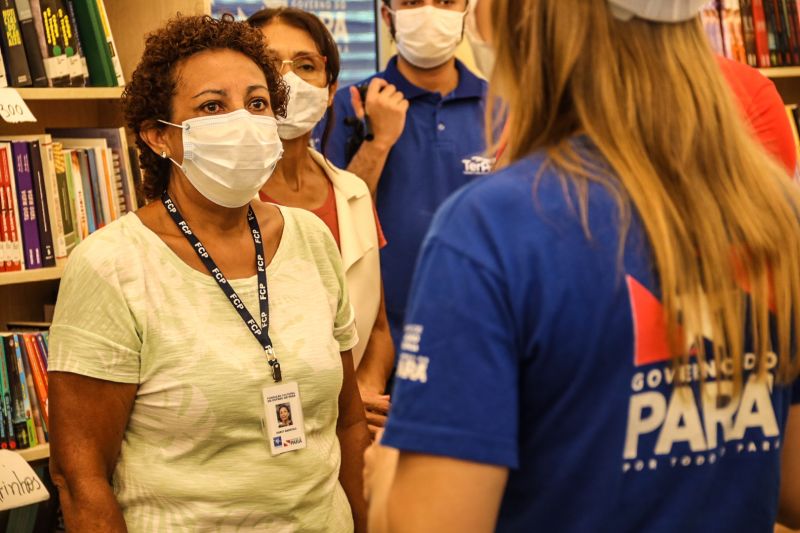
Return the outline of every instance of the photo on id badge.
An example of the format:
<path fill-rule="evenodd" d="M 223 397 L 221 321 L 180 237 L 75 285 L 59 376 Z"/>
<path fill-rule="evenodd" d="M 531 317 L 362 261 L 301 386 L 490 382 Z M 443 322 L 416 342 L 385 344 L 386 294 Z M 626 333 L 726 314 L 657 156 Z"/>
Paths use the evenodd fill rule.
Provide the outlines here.
<path fill-rule="evenodd" d="M 283 453 L 301 449 L 306 447 L 306 438 L 304 429 L 302 407 L 297 383 L 287 383 L 263 388 L 264 416 L 267 423 L 268 439 L 272 455 L 279 455 Z"/>

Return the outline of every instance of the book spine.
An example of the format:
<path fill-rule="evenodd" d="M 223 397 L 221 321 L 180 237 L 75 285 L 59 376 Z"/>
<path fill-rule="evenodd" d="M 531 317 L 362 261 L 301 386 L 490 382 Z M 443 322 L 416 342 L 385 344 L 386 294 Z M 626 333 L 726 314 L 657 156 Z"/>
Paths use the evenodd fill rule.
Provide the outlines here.
<path fill-rule="evenodd" d="M 125 82 L 122 68 L 108 18 L 106 9 L 104 4 L 104 0 L 96 0 L 97 8 L 104 33 L 111 56 L 111 59 L 115 74 L 117 86 L 124 86 Z"/>
<path fill-rule="evenodd" d="M 112 168 L 111 153 L 109 149 L 99 148 L 100 158 L 99 160 L 102 165 L 102 175 L 106 193 L 109 211 L 109 217 L 108 222 L 116 220 L 119 216 L 119 202 L 116 183 L 116 179 Z"/>
<path fill-rule="evenodd" d="M 0 449 L 8 449 L 10 444 L 8 430 L 8 414 L 5 408 L 5 403 L 4 399 L 6 395 L 6 389 L 2 379 L 0 379 Z M 5 359 L 5 355 L 6 349 L 4 339 L 0 336 L 0 358 Z"/>
<path fill-rule="evenodd" d="M 764 8 L 764 14 L 766 22 L 767 33 L 769 46 L 769 65 L 773 67 L 782 66 L 778 52 L 778 46 L 773 11 L 773 7 L 772 0 L 764 0 L 763 4 Z"/>
<path fill-rule="evenodd" d="M 40 332 L 36 334 L 36 338 L 39 348 L 37 355 L 39 358 L 40 367 L 43 372 L 43 377 L 46 391 L 49 391 L 47 368 L 48 345 L 47 344 L 48 332 Z"/>
<path fill-rule="evenodd" d="M 75 211 L 74 192 L 71 182 L 71 159 L 67 162 L 69 155 L 65 153 L 60 143 L 52 143 L 53 164 L 55 181 L 54 185 L 57 190 L 61 224 L 61 233 L 63 237 L 64 257 L 77 245 L 79 232 L 77 225 L 77 217 Z"/>
<path fill-rule="evenodd" d="M 50 219 L 50 225 L 53 236 L 53 246 L 56 259 L 61 259 L 67 256 L 66 238 L 65 234 L 63 204 L 61 197 L 60 188 L 56 171 L 56 165 L 53 142 L 51 136 L 46 134 L 41 142 L 42 163 L 46 201 L 47 199 L 46 211 Z M 70 216 L 70 211 L 66 211 L 66 216 Z M 61 168 L 63 173 L 63 156 Z"/>
<path fill-rule="evenodd" d="M 25 356 L 22 360 L 24 370 L 27 380 L 27 390 L 31 408 L 31 418 L 34 428 L 34 432 L 38 444 L 42 444 L 46 442 L 44 431 L 44 418 L 41 405 L 41 401 L 35 386 L 35 377 L 32 371 L 31 363 L 35 358 L 36 343 L 33 335 L 29 334 L 22 334 L 25 344 Z"/>
<path fill-rule="evenodd" d="M 88 232 L 92 233 L 99 228 L 100 218 L 100 212 L 97 208 L 97 202 L 96 195 L 94 190 L 90 173 L 89 158 L 89 150 L 78 150 L 80 168 L 80 172 L 84 194 L 85 204 L 87 212 Z"/>
<path fill-rule="evenodd" d="M 11 385 L 11 375 L 9 372 L 8 363 L 15 348 L 15 342 L 13 336 L 9 334 L 1 337 L 5 347 L 4 356 L 0 361 L 0 378 L 2 381 L 4 390 L 2 406 L 6 428 L 6 432 L 10 449 L 17 449 L 16 435 L 14 429 L 14 400 L 13 391 Z"/>
<path fill-rule="evenodd" d="M 96 225 L 97 229 L 104 227 L 107 223 L 111 222 L 110 211 L 108 204 L 108 196 L 104 184 L 104 177 L 102 174 L 102 160 L 98 149 L 89 148 L 87 152 L 89 167 L 89 173 L 92 190 L 96 220 Z"/>
<path fill-rule="evenodd" d="M 785 15 L 783 8 L 783 0 L 773 0 L 774 7 L 779 40 L 779 46 L 783 60 L 783 64 L 786 66 L 793 64 L 791 36 L 788 18 Z"/>
<path fill-rule="evenodd" d="M 46 72 L 51 86 L 61 87 L 70 85 L 70 79 L 69 66 L 66 55 L 61 47 L 60 39 L 61 33 L 55 8 L 51 0 L 30 0 L 35 22 L 39 21 L 36 27 L 40 32 L 39 41 Z"/>
<path fill-rule="evenodd" d="M 69 178 L 71 190 L 76 216 L 76 226 L 78 230 L 78 241 L 87 237 L 89 233 L 88 224 L 88 216 L 82 183 L 79 158 L 77 151 L 69 150 L 67 153 L 69 157 L 67 161 L 67 168 L 69 171 Z"/>
<path fill-rule="evenodd" d="M 794 65 L 800 65 L 800 21 L 798 18 L 797 4 L 795 0 L 783 0 L 790 34 L 792 38 L 792 57 Z"/>
<path fill-rule="evenodd" d="M 741 15 L 741 4 L 740 0 L 725 0 L 726 9 L 723 14 L 724 24 L 729 42 L 727 49 L 730 55 L 731 59 L 743 63 L 747 63 L 747 59 L 744 34 Z"/>
<path fill-rule="evenodd" d="M 0 222 L 2 235 L 0 245 L 0 271 L 11 271 L 12 263 L 13 245 L 10 228 L 12 211 L 7 192 L 10 188 L 10 177 L 8 171 L 8 156 L 9 144 L 0 145 Z"/>
<path fill-rule="evenodd" d="M 30 369 L 29 375 L 33 377 L 32 381 L 34 386 L 36 397 L 38 401 L 42 418 L 48 428 L 49 425 L 48 391 L 45 383 L 44 372 L 40 365 L 40 359 L 37 353 L 39 349 L 36 334 L 25 334 L 28 358 L 27 362 Z"/>
<path fill-rule="evenodd" d="M 12 341 L 9 349 L 6 350 L 6 364 L 11 401 L 11 405 L 12 425 L 16 442 L 16 447 L 22 449 L 30 447 L 29 437 L 27 433 L 27 425 L 25 419 L 25 409 L 24 400 L 22 394 L 21 383 L 16 362 L 16 353 L 19 348 L 16 336 L 12 334 L 8 337 Z"/>
<path fill-rule="evenodd" d="M 75 39 L 76 52 L 80 59 L 81 68 L 84 81 L 84 85 L 89 85 L 90 76 L 89 74 L 88 63 L 84 52 L 73 3 L 69 0 L 66 0 L 65 5 Z"/>
<path fill-rule="evenodd" d="M 740 12 L 746 56 L 746 61 L 748 65 L 754 68 L 758 66 L 758 58 L 756 44 L 755 31 L 752 12 L 752 6 L 749 0 L 741 0 L 740 5 Z"/>
<path fill-rule="evenodd" d="M 30 156 L 34 195 L 34 205 L 39 232 L 40 242 L 40 248 L 42 252 L 42 267 L 54 267 L 56 257 L 54 243 L 54 233 L 48 207 L 48 200 L 46 192 L 43 157 L 46 157 L 45 148 L 40 141 L 30 141 Z"/>
<path fill-rule="evenodd" d="M 6 205 L 10 207 L 7 215 L 11 238 L 11 261 L 10 270 L 14 271 L 18 271 L 22 269 L 24 265 L 24 258 L 25 254 L 22 242 L 21 221 L 21 213 L 17 199 L 17 193 L 16 182 L 14 174 L 14 159 L 10 144 L 6 144 L 7 148 L 6 153 L 8 157 L 6 168 L 7 172 L 6 192 Z"/>
<path fill-rule="evenodd" d="M 67 0 L 73 7 L 76 17 L 77 26 L 82 42 L 82 48 L 85 52 L 89 70 L 91 85 L 96 86 L 117 86 L 117 79 L 112 58 L 96 3 L 91 0 Z"/>
<path fill-rule="evenodd" d="M 8 87 L 8 78 L 6 72 L 5 60 L 3 59 L 2 46 L 0 46 L 0 88 Z M 0 31 L 2 31 L 2 24 L 0 24 Z"/>
<path fill-rule="evenodd" d="M 734 42 L 734 34 L 730 18 L 730 0 L 722 0 L 720 15 L 721 20 L 722 36 L 724 47 L 725 57 L 732 60 L 735 60 Z"/>
<path fill-rule="evenodd" d="M 26 54 L 27 61 L 30 71 L 33 85 L 40 87 L 48 86 L 48 82 L 35 25 L 34 26 L 33 15 L 30 4 L 30 0 L 15 0 L 16 10 Z"/>
<path fill-rule="evenodd" d="M 701 12 L 701 19 L 712 49 L 716 54 L 725 55 L 725 52 L 720 13 L 717 1 L 711 1 L 704 6 Z"/>
<path fill-rule="evenodd" d="M 6 64 L 9 85 L 13 87 L 26 87 L 32 85 L 31 75 L 21 34 L 14 4 L 9 0 L 0 0 L 0 11 L 2 11 L 2 32 L 0 32 L 0 45 Z"/>
<path fill-rule="evenodd" d="M 45 441 L 43 426 L 43 421 L 39 404 L 39 400 L 34 387 L 34 381 L 30 366 L 30 351 L 34 349 L 33 338 L 28 334 L 20 334 L 21 341 L 24 341 L 24 347 L 22 361 L 27 381 L 27 392 L 30 403 L 31 411 L 31 419 L 36 440 L 34 444 L 32 439 L 32 445 L 43 444 Z"/>
<path fill-rule="evenodd" d="M 64 0 L 47 0 L 52 3 L 51 14 L 55 23 L 58 27 L 58 41 L 62 48 L 67 62 L 67 69 L 71 86 L 80 87 L 85 85 L 81 58 L 78 52 L 77 38 L 65 4 Z"/>
<path fill-rule="evenodd" d="M 28 379 L 25 370 L 24 361 L 27 357 L 27 349 L 23 335 L 16 334 L 17 345 L 16 356 L 17 371 L 19 376 L 20 390 L 22 396 L 25 422 L 25 428 L 28 438 L 28 446 L 32 447 L 38 444 L 33 416 L 31 401 L 29 394 Z"/>
<path fill-rule="evenodd" d="M 771 61 L 769 43 L 769 34 L 766 21 L 766 15 L 764 9 L 764 0 L 751 0 L 751 5 L 753 17 L 757 51 L 758 67 L 763 68 L 768 68 L 772 66 Z"/>
<path fill-rule="evenodd" d="M 786 33 L 785 44 L 787 48 L 786 52 L 787 64 L 790 65 L 796 65 L 798 64 L 796 52 L 797 52 L 797 38 L 795 25 L 790 16 L 790 12 L 789 3 L 793 3 L 793 0 L 778 0 L 781 12 L 781 16 Z"/>
<path fill-rule="evenodd" d="M 25 267 L 29 269 L 42 267 L 38 223 L 36 217 L 36 209 L 34 199 L 33 179 L 31 169 L 28 142 L 14 141 L 12 147 L 15 163 L 15 171 L 18 206 L 21 213 L 21 220 L 22 238 L 24 249 L 24 255 Z"/>

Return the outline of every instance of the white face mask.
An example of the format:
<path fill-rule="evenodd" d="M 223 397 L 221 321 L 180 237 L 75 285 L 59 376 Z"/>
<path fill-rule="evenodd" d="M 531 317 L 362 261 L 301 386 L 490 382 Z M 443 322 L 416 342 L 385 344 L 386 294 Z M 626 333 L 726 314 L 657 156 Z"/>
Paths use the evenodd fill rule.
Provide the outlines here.
<path fill-rule="evenodd" d="M 315 87 L 299 77 L 295 73 L 290 71 L 283 78 L 289 87 L 289 101 L 285 118 L 278 118 L 278 132 L 281 139 L 290 140 L 297 138 L 311 131 L 322 118 L 328 108 L 329 92 L 327 87 L 323 88 Z"/>
<path fill-rule="evenodd" d="M 197 191 L 209 200 L 220 206 L 231 208 L 242 207 L 252 200 L 270 177 L 283 152 L 283 147 L 277 132 L 277 121 L 272 117 L 252 114 L 244 108 L 228 114 L 189 119 L 178 125 L 161 120 L 159 121 L 182 129 L 184 157 L 182 166 L 170 158 L 180 168 Z"/>
<path fill-rule="evenodd" d="M 462 38 L 464 27 L 464 12 L 455 11 L 428 6 L 390 11 L 394 16 L 395 34 L 398 49 L 402 57 L 418 68 L 428 69 L 440 66 L 454 56 L 456 49 Z"/>
<path fill-rule="evenodd" d="M 489 43 L 482 38 L 478 30 L 476 15 L 476 8 L 479 0 L 472 0 L 469 4 L 465 22 L 465 34 L 471 46 L 476 65 L 483 77 L 488 79 L 493 71 L 496 59 L 494 50 Z"/>

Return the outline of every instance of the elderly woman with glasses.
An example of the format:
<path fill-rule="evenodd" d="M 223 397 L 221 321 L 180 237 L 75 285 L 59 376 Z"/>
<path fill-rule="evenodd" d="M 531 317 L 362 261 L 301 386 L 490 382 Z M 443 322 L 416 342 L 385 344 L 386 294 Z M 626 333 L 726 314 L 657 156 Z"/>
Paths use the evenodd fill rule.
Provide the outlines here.
<path fill-rule="evenodd" d="M 372 198 L 364 181 L 353 174 L 335 167 L 322 155 L 310 146 L 313 129 L 329 110 L 338 85 L 339 55 L 335 42 L 324 24 L 313 14 L 294 8 L 263 9 L 250 17 L 249 24 L 261 30 L 269 48 L 277 58 L 284 81 L 290 87 L 290 99 L 285 117 L 279 119 L 278 131 L 284 145 L 284 153 L 272 177 L 261 190 L 261 199 L 268 202 L 310 210 L 326 223 L 339 246 L 345 270 L 360 341 L 353 351 L 357 379 L 371 433 L 384 425 L 389 407 L 389 398 L 384 392 L 393 366 L 394 350 L 385 310 L 379 258 L 379 250 L 386 244 L 376 214 Z M 323 153 L 328 131 L 321 141 Z"/>

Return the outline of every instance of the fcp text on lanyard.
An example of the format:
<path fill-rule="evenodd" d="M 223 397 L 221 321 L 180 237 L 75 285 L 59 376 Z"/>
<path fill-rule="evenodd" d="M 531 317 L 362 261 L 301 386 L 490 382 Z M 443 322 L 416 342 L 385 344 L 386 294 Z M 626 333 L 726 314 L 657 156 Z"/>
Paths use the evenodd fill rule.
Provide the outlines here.
<path fill-rule="evenodd" d="M 267 287 L 266 264 L 264 256 L 264 249 L 258 222 L 252 207 L 248 207 L 248 222 L 253 238 L 256 254 L 257 275 L 259 295 L 260 325 L 253 317 L 196 235 L 192 231 L 182 216 L 166 190 L 162 194 L 161 200 L 168 213 L 193 248 L 199 258 L 225 294 L 248 328 L 253 334 L 263 348 L 271 369 L 272 377 L 276 383 L 281 381 L 282 377 L 280 364 L 274 352 L 273 345 L 268 332 L 269 328 L 269 300 Z"/>

